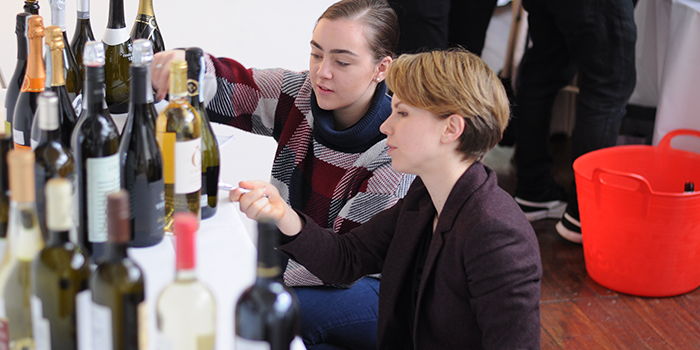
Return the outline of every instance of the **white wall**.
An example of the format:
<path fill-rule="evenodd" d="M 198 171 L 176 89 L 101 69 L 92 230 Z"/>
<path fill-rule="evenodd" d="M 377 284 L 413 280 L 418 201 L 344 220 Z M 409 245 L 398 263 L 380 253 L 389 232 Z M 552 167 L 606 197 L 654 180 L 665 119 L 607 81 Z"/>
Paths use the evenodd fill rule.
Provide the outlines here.
<path fill-rule="evenodd" d="M 298 1 L 276 0 L 153 0 L 155 15 L 163 35 L 166 48 L 197 46 L 217 57 L 224 56 L 234 58 L 246 66 L 259 68 L 282 67 L 297 70 L 307 70 L 311 35 L 316 19 L 335 0 L 304 0 Z M 272 158 L 275 147 L 274 140 L 233 130 L 237 151 L 222 162 L 222 167 L 233 170 L 227 181 L 234 182 L 253 179 L 269 180 Z M 23 11 L 23 0 L 0 0 L 0 67 L 6 80 L 10 78 L 16 64 L 16 50 L 15 21 L 16 14 Z M 94 34 L 97 40 L 101 40 L 109 12 L 109 0 L 91 0 L 91 21 Z M 66 0 L 66 22 L 68 39 L 72 40 L 76 22 L 76 0 Z M 137 13 L 138 0 L 124 0 L 125 20 L 130 31 Z M 39 0 L 41 14 L 44 18 L 45 25 L 51 25 L 51 12 L 48 0 Z M 0 89 L 0 104 L 4 105 L 4 90 Z M 252 231 L 253 222 L 245 219 L 246 227 Z"/>

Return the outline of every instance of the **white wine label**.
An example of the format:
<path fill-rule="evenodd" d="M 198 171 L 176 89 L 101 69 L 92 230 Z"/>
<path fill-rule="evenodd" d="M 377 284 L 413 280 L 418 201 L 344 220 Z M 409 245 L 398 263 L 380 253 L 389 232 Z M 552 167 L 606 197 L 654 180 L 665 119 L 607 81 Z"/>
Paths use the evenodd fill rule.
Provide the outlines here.
<path fill-rule="evenodd" d="M 51 350 L 50 327 L 49 320 L 43 317 L 43 304 L 40 298 L 35 295 L 31 295 L 30 300 L 31 319 L 35 350 Z"/>
<path fill-rule="evenodd" d="M 175 194 L 187 194 L 201 190 L 201 138 L 197 138 L 192 140 L 175 142 Z"/>
<path fill-rule="evenodd" d="M 86 162 L 87 178 L 88 233 L 88 238 L 90 242 L 107 242 L 107 195 L 120 189 L 120 176 L 119 153 L 110 156 L 97 158 L 88 158 Z"/>
<path fill-rule="evenodd" d="M 206 194 L 201 194 L 200 201 L 200 207 L 204 208 L 205 207 L 208 205 L 208 195 Z M 203 186 L 202 188 L 204 188 Z"/>
<path fill-rule="evenodd" d="M 235 344 L 235 350 L 270 350 L 271 346 L 268 342 L 264 341 L 247 339 L 236 335 Z"/>
<path fill-rule="evenodd" d="M 92 292 L 88 289 L 76 294 L 76 306 L 77 340 L 78 350 L 92 350 Z"/>
<path fill-rule="evenodd" d="M 129 30 L 125 27 L 123 28 L 116 28 L 118 29 L 110 28 L 106 28 L 103 37 L 102 41 L 107 45 L 113 46 L 121 44 L 127 41 L 130 37 Z"/>
<path fill-rule="evenodd" d="M 92 305 L 92 312 L 91 314 L 92 318 L 91 322 L 92 326 L 93 350 L 112 350 L 112 312 L 110 308 L 93 302 Z"/>
<path fill-rule="evenodd" d="M 24 133 L 21 130 L 13 129 L 12 133 L 14 142 L 20 145 L 25 145 Z"/>

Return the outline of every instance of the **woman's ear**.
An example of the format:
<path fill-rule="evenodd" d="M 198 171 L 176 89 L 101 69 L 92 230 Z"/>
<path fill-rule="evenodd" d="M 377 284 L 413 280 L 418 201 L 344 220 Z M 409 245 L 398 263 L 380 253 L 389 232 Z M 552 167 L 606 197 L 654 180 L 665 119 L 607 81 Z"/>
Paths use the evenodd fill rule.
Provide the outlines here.
<path fill-rule="evenodd" d="M 386 56 L 379 62 L 375 76 L 374 80 L 379 80 L 376 82 L 380 82 L 385 79 L 390 67 L 393 60 L 390 56 Z"/>
<path fill-rule="evenodd" d="M 452 114 L 445 119 L 445 128 L 442 139 L 446 143 L 458 140 L 461 136 L 466 126 L 466 121 L 461 115 L 457 114 Z"/>

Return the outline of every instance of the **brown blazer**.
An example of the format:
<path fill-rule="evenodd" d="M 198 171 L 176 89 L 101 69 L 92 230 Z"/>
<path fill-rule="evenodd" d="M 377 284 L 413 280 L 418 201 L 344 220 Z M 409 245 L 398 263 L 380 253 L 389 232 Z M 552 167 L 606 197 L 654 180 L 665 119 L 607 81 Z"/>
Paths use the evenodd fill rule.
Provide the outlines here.
<path fill-rule="evenodd" d="M 531 226 L 511 197 L 499 187 L 494 171 L 478 162 L 466 171 L 454 186 L 447 200 L 432 238 L 419 288 L 415 315 L 407 315 L 410 305 L 413 262 L 421 235 L 430 228 L 436 211 L 421 178 L 416 179 L 405 197 L 393 207 L 378 214 L 365 224 L 344 235 L 331 234 L 307 219 L 303 231 L 280 249 L 327 283 L 350 283 L 365 275 L 381 272 L 378 324 L 378 343 L 380 349 L 408 349 L 427 349 L 539 349 L 540 337 L 539 302 L 542 270 L 537 239 Z M 413 316 L 415 321 L 413 333 L 409 334 L 407 317 Z"/>

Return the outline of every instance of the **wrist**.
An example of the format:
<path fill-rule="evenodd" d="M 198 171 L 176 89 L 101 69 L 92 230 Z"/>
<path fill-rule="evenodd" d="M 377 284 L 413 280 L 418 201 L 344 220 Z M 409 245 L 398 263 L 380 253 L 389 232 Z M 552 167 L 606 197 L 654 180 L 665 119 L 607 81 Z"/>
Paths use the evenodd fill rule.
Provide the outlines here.
<path fill-rule="evenodd" d="M 284 214 L 282 218 L 277 222 L 277 226 L 284 235 L 290 236 L 294 236 L 300 233 L 303 228 L 303 222 L 299 214 L 288 205 L 286 205 L 286 209 Z"/>

